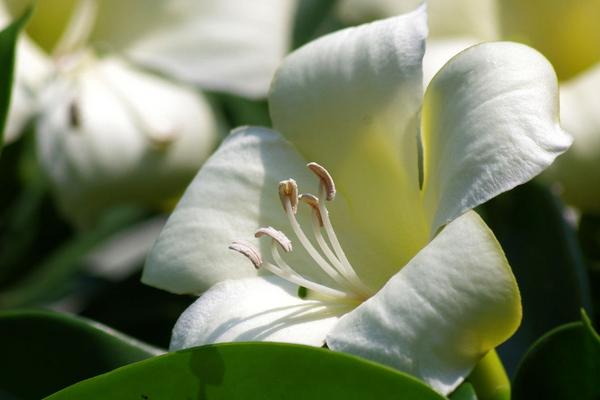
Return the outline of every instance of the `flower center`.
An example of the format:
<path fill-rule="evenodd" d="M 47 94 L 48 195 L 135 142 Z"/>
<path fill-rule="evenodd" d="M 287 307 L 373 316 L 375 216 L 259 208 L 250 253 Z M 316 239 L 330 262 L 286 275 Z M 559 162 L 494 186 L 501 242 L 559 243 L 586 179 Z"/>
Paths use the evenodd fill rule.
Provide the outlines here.
<path fill-rule="evenodd" d="M 318 267 L 333 280 L 334 285 L 325 285 L 310 277 L 299 273 L 283 259 L 280 249 L 287 253 L 293 250 L 292 243 L 284 233 L 271 227 L 266 227 L 258 229 L 255 234 L 257 238 L 265 236 L 271 238 L 271 250 L 272 262 L 266 262 L 257 250 L 252 246 L 246 243 L 237 241 L 231 244 L 229 248 L 239 252 L 249 258 L 257 269 L 262 268 L 288 281 L 314 292 L 333 298 L 363 301 L 372 295 L 372 290 L 362 282 L 352 266 L 342 248 L 331 223 L 325 202 L 334 200 L 336 191 L 334 182 L 328 171 L 317 163 L 310 163 L 306 166 L 319 178 L 318 197 L 312 194 L 298 194 L 298 187 L 293 178 L 279 182 L 279 194 L 285 214 L 296 237 Z M 305 233 L 296 217 L 299 202 L 308 205 L 312 211 L 311 223 L 314 240 L 318 246 L 318 250 Z M 326 238 L 322 235 L 324 230 Z"/>

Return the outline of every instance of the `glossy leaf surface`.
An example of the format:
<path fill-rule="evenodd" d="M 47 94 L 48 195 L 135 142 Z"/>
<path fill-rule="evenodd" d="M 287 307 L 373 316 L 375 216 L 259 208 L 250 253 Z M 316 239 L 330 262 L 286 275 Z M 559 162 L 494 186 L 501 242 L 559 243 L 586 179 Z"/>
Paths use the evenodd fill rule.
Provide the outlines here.
<path fill-rule="evenodd" d="M 109 392 L 111 399 L 223 399 L 287 399 L 401 399 L 439 400 L 444 398 L 414 378 L 388 368 L 355 357 L 318 348 L 296 345 L 272 343 L 238 343 L 204 346 L 172 353 L 128 366 L 75 385 L 53 395 L 48 399 L 57 400 L 78 398 L 93 399 L 104 399 Z"/>
<path fill-rule="evenodd" d="M 583 321 L 566 324 L 553 330 L 538 340 L 531 348 L 519 366 L 513 384 L 513 400 L 538 399 L 568 399 L 591 400 L 600 398 L 600 338 L 584 314 Z"/>

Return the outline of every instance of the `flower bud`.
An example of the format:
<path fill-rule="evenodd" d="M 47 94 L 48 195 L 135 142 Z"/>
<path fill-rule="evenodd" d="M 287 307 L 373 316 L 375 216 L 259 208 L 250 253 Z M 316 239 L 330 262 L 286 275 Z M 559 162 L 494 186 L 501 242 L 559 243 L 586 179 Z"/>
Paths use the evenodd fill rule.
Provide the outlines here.
<path fill-rule="evenodd" d="M 41 114 L 37 126 L 37 146 L 40 162 L 50 178 L 60 207 L 66 216 L 78 226 L 92 225 L 102 212 L 110 207 L 120 205 L 138 205 L 157 208 L 181 194 L 212 150 L 217 137 L 217 126 L 210 106 L 197 92 L 134 68 L 121 59 L 109 58 L 98 61 L 90 57 L 77 60 L 76 64 L 45 89 L 41 96 Z"/>

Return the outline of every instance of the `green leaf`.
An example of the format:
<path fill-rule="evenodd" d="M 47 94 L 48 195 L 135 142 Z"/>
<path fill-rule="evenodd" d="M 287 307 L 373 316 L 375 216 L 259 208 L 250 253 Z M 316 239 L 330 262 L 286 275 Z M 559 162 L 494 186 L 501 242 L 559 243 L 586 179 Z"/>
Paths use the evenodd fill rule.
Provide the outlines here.
<path fill-rule="evenodd" d="M 547 400 L 560 399 L 597 400 L 600 396 L 600 339 L 592 327 L 584 312 L 582 322 L 576 322 L 563 325 L 553 330 L 538 340 L 526 354 L 517 371 L 513 385 L 513 400 L 543 399 Z"/>
<path fill-rule="evenodd" d="M 466 382 L 458 387 L 452 394 L 449 398 L 451 400 L 478 400 L 475 391 L 473 387 L 470 383 Z"/>
<path fill-rule="evenodd" d="M 517 364 L 532 343 L 549 330 L 565 323 L 579 319 L 581 306 L 591 310 L 589 286 L 582 254 L 573 228 L 566 221 L 564 207 L 548 189 L 535 182 L 530 182 L 500 196 L 487 203 L 481 210 L 484 218 L 497 237 L 504 250 L 515 275 L 522 295 L 523 319 L 521 326 L 515 335 L 497 350 L 509 374 L 513 375 Z"/>
<path fill-rule="evenodd" d="M 109 392 L 111 400 L 128 399 L 238 399 L 285 400 L 306 399 L 399 399 L 440 400 L 444 398 L 416 379 L 394 370 L 356 357 L 319 348 L 277 343 L 229 343 L 194 348 L 172 353 L 127 366 L 72 386 L 48 398 L 52 400 L 73 399 L 105 399 Z"/>
<path fill-rule="evenodd" d="M 38 399 L 79 381 L 161 353 L 158 349 L 153 348 L 110 329 L 100 324 L 85 319 L 47 311 L 25 310 L 0 312 L 0 398 Z"/>
<path fill-rule="evenodd" d="M 584 255 L 585 255 L 589 278 L 593 304 L 594 320 L 600 321 L 600 214 L 583 214 L 580 218 L 578 228 L 578 235 Z"/>
<path fill-rule="evenodd" d="M 32 12 L 32 8 L 28 8 L 26 12 L 19 18 L 14 21 L 0 32 L 0 81 L 3 83 L 0 86 L 0 152 L 4 141 L 4 131 L 10 102 L 14 72 L 15 56 L 16 45 L 19 34 L 21 30 L 30 17 Z"/>

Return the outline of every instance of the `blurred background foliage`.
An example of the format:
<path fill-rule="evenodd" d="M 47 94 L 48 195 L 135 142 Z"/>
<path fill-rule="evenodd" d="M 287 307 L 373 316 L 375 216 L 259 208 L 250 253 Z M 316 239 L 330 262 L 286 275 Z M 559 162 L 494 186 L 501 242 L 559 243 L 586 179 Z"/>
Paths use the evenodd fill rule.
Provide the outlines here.
<path fill-rule="evenodd" d="M 169 293 L 140 284 L 140 275 L 145 253 L 126 251 L 130 243 L 137 243 L 143 249 L 152 244 L 152 235 L 168 216 L 168 211 L 129 206 L 111 208 L 91 229 L 81 230 L 74 227 L 63 217 L 53 197 L 51 185 L 36 155 L 34 122 L 30 122 L 19 139 L 4 146 L 0 159 L 0 305 L 2 318 L 0 322 L 0 338 L 32 330 L 42 334 L 48 328 L 43 315 L 34 314 L 37 327 L 17 328 L 15 310 L 36 307 L 77 315 L 99 322 L 159 349 L 167 349 L 173 323 L 194 298 Z M 583 213 L 575 217 L 576 212 L 562 203 L 552 188 L 534 180 L 492 200 L 478 209 L 500 241 L 519 283 L 523 301 L 523 323 L 516 335 L 498 349 L 510 376 L 514 376 L 527 350 L 543 335 L 564 324 L 575 323 L 567 333 L 561 333 L 560 345 L 569 346 L 582 339 L 581 309 L 586 311 L 593 326 L 600 322 L 600 215 Z M 296 48 L 317 37 L 346 26 L 335 14 L 336 0 L 301 0 L 295 14 L 290 48 Z M 232 128 L 242 125 L 271 125 L 266 102 L 215 91 L 205 93 L 221 124 L 221 138 Z M 102 367 L 81 376 L 90 376 L 145 357 L 155 351 L 135 345 L 124 353 L 126 359 L 103 361 Z M 58 336 L 70 333 L 46 333 L 64 345 Z M 549 363 L 547 359 L 534 359 L 531 363 Z M 79 380 L 72 376 L 65 384 Z M 562 338 L 571 334 L 575 339 Z M 66 321 L 66 325 L 79 322 Z"/>

